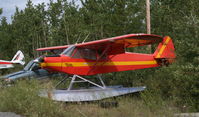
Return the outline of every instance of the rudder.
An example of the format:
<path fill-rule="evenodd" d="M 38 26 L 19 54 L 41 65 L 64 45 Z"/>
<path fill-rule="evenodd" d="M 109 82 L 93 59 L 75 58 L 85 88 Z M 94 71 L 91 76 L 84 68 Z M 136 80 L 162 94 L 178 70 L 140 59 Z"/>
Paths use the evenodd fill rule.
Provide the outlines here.
<path fill-rule="evenodd" d="M 24 60 L 24 55 L 19 49 L 11 61 L 13 63 L 18 63 L 22 65 L 26 64 L 24 63 L 26 62 L 22 60 Z"/>
<path fill-rule="evenodd" d="M 162 60 L 166 60 L 170 63 L 174 62 L 173 61 L 176 57 L 174 45 L 172 39 L 168 36 L 166 36 L 162 39 L 164 40 L 160 43 L 159 44 L 156 50 L 153 55 L 155 59 Z"/>

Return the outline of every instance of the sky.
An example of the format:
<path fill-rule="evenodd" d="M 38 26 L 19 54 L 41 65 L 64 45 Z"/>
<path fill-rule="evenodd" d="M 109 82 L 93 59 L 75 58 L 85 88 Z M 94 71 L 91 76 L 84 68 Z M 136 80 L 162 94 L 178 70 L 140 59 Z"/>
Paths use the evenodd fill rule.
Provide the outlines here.
<path fill-rule="evenodd" d="M 18 10 L 20 10 L 24 9 L 28 0 L 0 0 L 0 8 L 3 8 L 3 13 L 4 14 L 0 15 L 0 19 L 3 15 L 4 16 L 7 18 L 7 22 L 10 23 L 11 21 L 11 16 L 14 15 L 16 6 L 20 9 Z M 49 4 L 49 0 L 32 0 L 33 4 L 35 5 L 43 2 L 47 4 L 48 2 Z"/>

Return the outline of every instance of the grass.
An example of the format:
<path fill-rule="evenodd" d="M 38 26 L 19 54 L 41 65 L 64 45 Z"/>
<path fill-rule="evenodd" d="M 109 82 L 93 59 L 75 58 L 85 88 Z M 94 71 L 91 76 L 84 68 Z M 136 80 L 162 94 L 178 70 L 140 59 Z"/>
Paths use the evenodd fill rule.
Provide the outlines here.
<path fill-rule="evenodd" d="M 141 96 L 135 96 L 131 95 L 119 97 L 115 99 L 111 98 L 102 101 L 119 101 L 119 106 L 114 108 L 102 108 L 98 105 L 101 101 L 94 102 L 78 103 L 72 103 L 56 102 L 46 98 L 42 98 L 37 95 L 40 88 L 49 87 L 51 88 L 51 84 L 47 83 L 48 84 L 41 84 L 36 81 L 32 80 L 30 81 L 19 81 L 13 86 L 5 88 L 0 88 L 0 111 L 5 112 L 14 112 L 21 115 L 28 117 L 85 117 L 156 117 L 163 116 L 170 117 L 174 115 L 177 111 L 177 109 L 172 107 L 169 103 L 162 100 L 156 95 L 152 95 L 147 91 L 141 94 Z"/>
<path fill-rule="evenodd" d="M 7 88 L 1 89 L 0 94 L 0 101 L 1 99 L 0 106 L 0 111 L 14 112 L 18 114 L 21 114 L 28 117 L 54 117 L 55 114 L 58 117 L 62 117 L 68 115 L 62 107 L 62 104 L 56 103 L 48 99 L 42 98 L 41 98 L 37 95 L 38 91 L 41 87 L 38 82 L 31 80 L 33 82 L 27 81 L 20 81 L 15 84 L 17 85 L 12 86 Z"/>
<path fill-rule="evenodd" d="M 96 103 L 85 103 L 77 105 L 78 104 L 71 104 L 67 107 L 74 111 L 76 110 L 80 111 L 79 114 L 80 116 L 82 112 L 85 116 L 90 117 L 158 117 L 162 116 L 171 117 L 177 112 L 177 109 L 172 107 L 172 108 L 165 104 L 165 106 L 158 108 L 156 108 L 157 106 L 154 108 L 147 105 L 143 100 L 136 97 L 123 96 L 116 99 L 119 103 L 119 106 L 115 108 L 102 108 Z M 104 101 L 113 101 L 113 99 L 107 99 Z"/>

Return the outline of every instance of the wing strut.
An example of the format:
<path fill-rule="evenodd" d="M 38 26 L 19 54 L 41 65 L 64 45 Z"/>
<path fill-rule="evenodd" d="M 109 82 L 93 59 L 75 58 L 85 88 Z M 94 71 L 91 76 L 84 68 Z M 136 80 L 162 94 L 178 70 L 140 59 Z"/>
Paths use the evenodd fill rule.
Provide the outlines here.
<path fill-rule="evenodd" d="M 68 75 L 65 77 L 59 82 L 57 84 L 55 87 L 55 88 L 59 88 L 57 87 L 64 83 L 66 83 L 66 81 L 69 77 L 71 80 L 70 83 L 67 89 L 68 91 L 72 90 L 73 85 L 74 83 L 78 83 L 87 82 L 97 87 L 102 89 L 106 89 L 106 86 L 102 79 L 100 75 L 99 74 L 97 78 L 100 80 L 101 85 L 96 83 L 94 83 L 94 82 L 82 77 L 77 75 L 73 75 L 72 78 L 70 75 L 70 78 Z M 80 80 L 77 80 L 78 79 Z"/>
<path fill-rule="evenodd" d="M 106 87 L 104 83 L 101 78 L 102 77 L 98 77 L 100 80 L 102 84 L 102 86 L 91 81 L 87 79 L 77 75 L 73 75 L 73 76 L 68 88 L 68 91 L 71 90 L 74 83 L 87 82 L 93 85 L 102 89 L 105 89 Z M 82 79 L 77 81 L 76 81 L 76 78 Z"/>
<path fill-rule="evenodd" d="M 61 85 L 61 84 L 66 82 L 66 81 L 69 77 L 68 73 L 67 76 L 66 76 L 60 81 L 55 85 L 55 89 L 56 88 Z"/>
<path fill-rule="evenodd" d="M 98 62 L 108 50 L 111 46 L 111 45 L 107 46 L 106 48 L 102 53 L 93 66 L 97 66 L 96 65 Z M 96 68 L 97 67 L 93 67 L 88 73 L 88 74 Z M 103 64 L 103 63 L 102 62 L 102 64 Z"/>

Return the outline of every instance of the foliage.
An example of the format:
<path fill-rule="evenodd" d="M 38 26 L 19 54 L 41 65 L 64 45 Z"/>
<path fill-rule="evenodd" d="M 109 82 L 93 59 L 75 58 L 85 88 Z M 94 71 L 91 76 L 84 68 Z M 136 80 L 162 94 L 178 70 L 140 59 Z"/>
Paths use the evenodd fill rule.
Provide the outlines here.
<path fill-rule="evenodd" d="M 173 114 L 179 111 L 177 110 L 162 100 L 159 100 L 159 103 L 152 103 L 156 101 L 157 97 L 151 96 L 148 100 L 149 95 L 143 93 L 140 100 L 140 97 L 135 97 L 130 96 L 126 97 L 119 97 L 115 99 L 112 99 L 104 100 L 96 102 L 70 103 L 65 103 L 55 102 L 49 99 L 43 98 L 38 96 L 39 89 L 46 87 L 51 87 L 51 84 L 42 84 L 38 82 L 33 80 L 29 81 L 21 81 L 17 81 L 17 82 L 15 85 L 9 87 L 3 88 L 0 89 L 0 101 L 1 99 L 0 107 L 0 111 L 3 112 L 5 111 L 14 112 L 23 116 L 30 117 L 62 117 L 69 116 L 69 117 L 73 116 L 77 117 L 88 116 L 100 117 L 98 116 L 107 117 L 119 117 L 124 116 L 126 117 L 137 116 L 141 117 L 152 116 L 154 117 L 165 116 L 169 117 L 175 115 Z M 105 102 L 114 102 L 116 101 L 120 102 L 119 103 L 119 107 L 115 108 L 104 108 L 100 107 L 100 103 Z M 170 107 L 170 109 L 169 110 L 166 108 Z M 160 104 L 161 103 L 164 103 L 164 105 Z M 161 107 L 162 108 L 157 108 L 157 107 Z"/>
<path fill-rule="evenodd" d="M 1 15 L 3 11 L 1 7 L 0 10 L 0 15 Z"/>
<path fill-rule="evenodd" d="M 29 81 L 18 81 L 14 86 L 3 88 L 5 89 L 0 89 L 0 101 L 1 99 L 0 107 L 0 111 L 5 112 L 3 111 L 8 111 L 18 113 L 23 115 L 27 117 L 43 117 L 45 116 L 50 117 L 54 117 L 56 114 L 56 117 L 70 116 L 66 112 L 62 106 L 64 105 L 60 103 L 55 103 L 49 99 L 45 99 L 38 96 L 39 90 L 40 89 L 42 88 L 41 85 L 40 86 L 38 82 L 32 80 L 31 82 Z"/>

